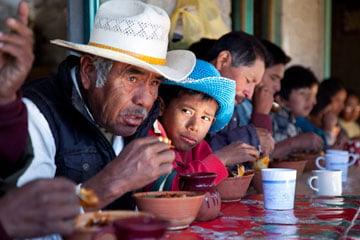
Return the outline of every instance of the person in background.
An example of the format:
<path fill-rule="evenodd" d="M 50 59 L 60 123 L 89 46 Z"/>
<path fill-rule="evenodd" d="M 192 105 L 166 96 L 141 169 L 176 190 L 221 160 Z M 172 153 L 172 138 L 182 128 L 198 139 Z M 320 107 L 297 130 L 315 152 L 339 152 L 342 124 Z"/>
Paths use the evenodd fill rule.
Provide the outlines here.
<path fill-rule="evenodd" d="M 13 32 L 5 31 L 1 32 L 0 37 L 0 85 L 1 83 L 0 93 L 0 174 L 3 179 L 21 168 L 17 160 L 22 156 L 25 147 L 28 134 L 27 129 L 27 111 L 25 105 L 21 100 L 22 94 L 20 89 L 26 79 L 28 74 L 31 69 L 34 58 L 32 47 L 33 38 L 32 31 L 27 26 L 28 21 L 29 9 L 26 3 L 20 3 L 18 9 L 18 14 L 17 18 L 9 18 L 6 20 L 7 28 Z"/>
<path fill-rule="evenodd" d="M 74 219 L 80 212 L 79 200 L 75 193 L 75 183 L 62 178 L 35 180 L 16 190 L 16 180 L 32 161 L 31 144 L 25 142 L 28 138 L 27 125 L 27 110 L 21 99 L 22 94 L 20 89 L 31 69 L 34 58 L 32 50 L 32 30 L 27 27 L 29 11 L 28 5 L 24 2 L 20 2 L 18 6 L 18 13 L 16 18 L 8 18 L 5 23 L 11 31 L 1 32 L 0 37 L 0 153 L 0 188 L 1 192 L 0 203 L 0 240 L 7 240 L 18 238 L 24 238 L 39 237 L 54 233 L 59 233 L 65 235 L 70 234 L 74 229 Z"/>
<path fill-rule="evenodd" d="M 359 117 L 360 110 L 359 97 L 355 92 L 350 89 L 347 89 L 347 97 L 345 101 L 345 106 L 341 113 L 340 114 L 339 122 L 340 126 L 344 129 L 350 139 L 359 139 L 360 137 L 360 126 L 357 121 Z"/>
<path fill-rule="evenodd" d="M 348 138 L 345 132 L 338 124 L 338 116 L 342 110 L 344 106 L 344 102 L 346 98 L 346 92 L 345 88 L 343 84 L 339 79 L 334 78 L 330 78 L 325 80 L 320 83 L 316 97 L 316 103 L 314 107 L 307 118 L 298 118 L 296 121 L 296 125 L 301 128 L 302 132 L 314 132 L 321 136 L 323 140 L 325 148 L 331 148 L 342 149 L 344 144 L 347 142 Z"/>
<path fill-rule="evenodd" d="M 281 107 L 280 111 L 271 113 L 273 120 L 273 135 L 276 143 L 274 152 L 271 154 L 271 158 L 276 159 L 286 159 L 290 153 L 305 152 L 318 152 L 323 149 L 323 143 L 321 137 L 312 132 L 305 133 L 301 133 L 300 129 L 295 124 L 296 118 L 308 116 L 314 105 L 311 89 L 313 83 L 318 81 L 311 70 L 299 65 L 294 65 L 287 69 L 281 82 L 281 88 L 278 96 L 278 100 Z"/>
<path fill-rule="evenodd" d="M 174 169 L 172 173 L 157 180 L 150 188 L 152 190 L 179 190 L 179 186 L 180 174 L 184 173 L 201 172 L 213 172 L 217 174 L 214 184 L 216 185 L 228 176 L 227 168 L 246 161 L 246 158 L 233 157 L 241 155 L 241 150 L 233 154 L 228 154 L 227 147 L 213 153 L 210 147 L 204 139 L 208 132 L 215 132 L 223 128 L 228 122 L 232 116 L 235 96 L 235 81 L 220 76 L 219 72 L 209 63 L 198 59 L 194 70 L 187 79 L 176 83 L 171 81 L 167 81 L 162 84 L 159 89 L 159 96 L 163 104 L 162 111 L 160 115 L 158 124 L 151 130 L 151 135 L 169 137 L 172 142 L 176 156 L 174 164 Z M 252 154 L 258 158 L 258 151 L 252 146 L 243 143 L 243 145 L 252 150 Z"/>
<path fill-rule="evenodd" d="M 149 129 L 158 116 L 159 104 L 156 100 L 159 86 L 164 78 L 177 81 L 187 77 L 191 72 L 195 63 L 195 55 L 186 50 L 167 51 L 170 20 L 164 9 L 138 1 L 113 1 L 105 2 L 98 8 L 88 45 L 53 39 L 52 43 L 80 53 L 81 57 L 71 55 L 62 62 L 56 75 L 32 81 L 23 88 L 25 102 L 29 116 L 29 134 L 34 148 L 34 160 L 17 182 L 19 186 L 34 179 L 62 176 L 72 180 L 81 187 L 92 189 L 99 198 L 99 203 L 93 207 L 85 207 L 85 211 L 107 208 L 126 209 L 135 209 L 135 204 L 131 196 L 132 192 L 143 187 L 161 176 L 171 172 L 175 155 L 173 151 L 156 137 L 147 135 Z"/>
<path fill-rule="evenodd" d="M 265 63 L 267 59 L 266 51 L 262 44 L 253 36 L 240 31 L 228 33 L 209 45 L 211 48 L 207 51 L 201 50 L 200 53 L 194 52 L 198 58 L 212 63 L 220 73 L 222 77 L 230 78 L 236 82 L 236 88 L 235 105 L 241 102 L 246 98 L 251 98 L 255 87 L 261 81 L 265 68 Z M 209 134 L 206 139 L 214 151 L 218 150 L 228 145 L 230 145 L 237 148 L 240 144 L 245 143 L 256 147 L 260 149 L 264 155 L 268 155 L 273 149 L 274 143 L 270 132 L 271 128 L 271 120 L 270 116 L 253 114 L 252 121 L 258 123 L 256 126 L 252 124 L 241 126 L 234 105 L 234 110 L 232 118 L 229 123 L 223 129 L 216 133 Z M 196 50 L 196 48 L 189 47 L 191 49 Z"/>
<path fill-rule="evenodd" d="M 273 43 L 267 40 L 261 40 L 261 42 L 265 47 L 269 56 L 270 60 L 266 67 L 265 71 L 260 84 L 255 87 L 254 94 L 252 100 L 248 99 L 244 99 L 242 103 L 237 104 L 235 108 L 240 121 L 240 124 L 245 125 L 249 123 L 253 114 L 265 115 L 269 115 L 270 112 L 273 106 L 275 92 L 276 93 L 280 91 L 281 82 L 280 82 L 283 77 L 285 69 L 286 64 L 290 62 L 291 58 L 279 47 Z"/>

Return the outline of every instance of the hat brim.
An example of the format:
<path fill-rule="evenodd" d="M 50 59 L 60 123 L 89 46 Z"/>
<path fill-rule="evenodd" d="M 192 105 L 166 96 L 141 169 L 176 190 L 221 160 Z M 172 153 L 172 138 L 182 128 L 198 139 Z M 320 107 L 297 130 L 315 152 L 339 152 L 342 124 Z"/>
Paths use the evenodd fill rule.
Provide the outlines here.
<path fill-rule="evenodd" d="M 182 80 L 188 76 L 192 71 L 194 67 L 196 59 L 194 54 L 190 51 L 184 50 L 174 50 L 167 52 L 166 59 L 166 65 L 151 64 L 144 61 L 131 56 L 124 53 L 114 51 L 109 49 L 105 49 L 94 46 L 84 44 L 80 44 L 58 39 L 49 41 L 53 44 L 70 49 L 77 52 L 81 53 L 85 53 L 129 64 L 157 73 L 170 80 L 174 81 L 178 81 Z"/>

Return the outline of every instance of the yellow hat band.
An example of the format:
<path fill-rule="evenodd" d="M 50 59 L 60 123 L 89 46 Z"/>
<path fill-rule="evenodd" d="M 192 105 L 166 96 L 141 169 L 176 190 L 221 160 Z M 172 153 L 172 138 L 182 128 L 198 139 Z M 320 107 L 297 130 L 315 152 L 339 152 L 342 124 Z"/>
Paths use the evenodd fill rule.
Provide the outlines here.
<path fill-rule="evenodd" d="M 126 54 L 151 64 L 165 65 L 166 63 L 166 59 L 152 57 L 138 54 L 128 51 L 112 47 L 104 45 L 91 42 L 89 42 L 88 45 L 95 46 L 100 48 L 107 49 L 118 52 Z"/>

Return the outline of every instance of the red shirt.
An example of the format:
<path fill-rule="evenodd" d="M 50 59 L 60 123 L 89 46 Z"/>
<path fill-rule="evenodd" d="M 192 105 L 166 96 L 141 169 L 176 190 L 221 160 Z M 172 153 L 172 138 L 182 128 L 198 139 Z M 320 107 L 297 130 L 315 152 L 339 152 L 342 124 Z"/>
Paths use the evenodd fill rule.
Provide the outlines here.
<path fill-rule="evenodd" d="M 211 149 L 207 142 L 203 140 L 195 147 L 188 152 L 180 151 L 174 149 L 176 157 L 173 163 L 174 169 L 177 173 L 172 181 L 171 188 L 170 190 L 179 190 L 179 182 L 180 174 L 184 173 L 201 172 L 213 172 L 217 174 L 214 184 L 216 185 L 228 176 L 228 172 L 225 166 L 218 157 L 213 154 Z M 166 133 L 163 127 L 158 120 L 153 124 L 156 125 L 157 123 L 157 129 L 150 129 L 149 135 L 154 136 L 160 136 L 167 137 Z"/>

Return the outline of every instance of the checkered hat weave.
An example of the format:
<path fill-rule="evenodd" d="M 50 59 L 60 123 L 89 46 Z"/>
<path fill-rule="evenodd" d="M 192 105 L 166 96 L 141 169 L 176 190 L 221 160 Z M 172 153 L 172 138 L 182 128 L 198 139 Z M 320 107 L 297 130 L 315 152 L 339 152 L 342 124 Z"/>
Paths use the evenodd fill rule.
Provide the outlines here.
<path fill-rule="evenodd" d="M 196 64 L 194 69 L 192 73 L 185 79 L 178 82 L 169 81 L 167 80 L 162 83 L 164 84 L 175 85 L 194 90 L 204 93 L 210 96 L 216 100 L 219 105 L 219 108 L 215 116 L 216 120 L 214 124 L 210 128 L 209 132 L 215 132 L 220 130 L 227 125 L 230 120 L 233 113 L 234 108 L 235 92 L 235 81 L 227 78 L 221 77 L 220 74 L 215 67 L 211 64 L 207 62 L 200 60 L 196 60 Z"/>

